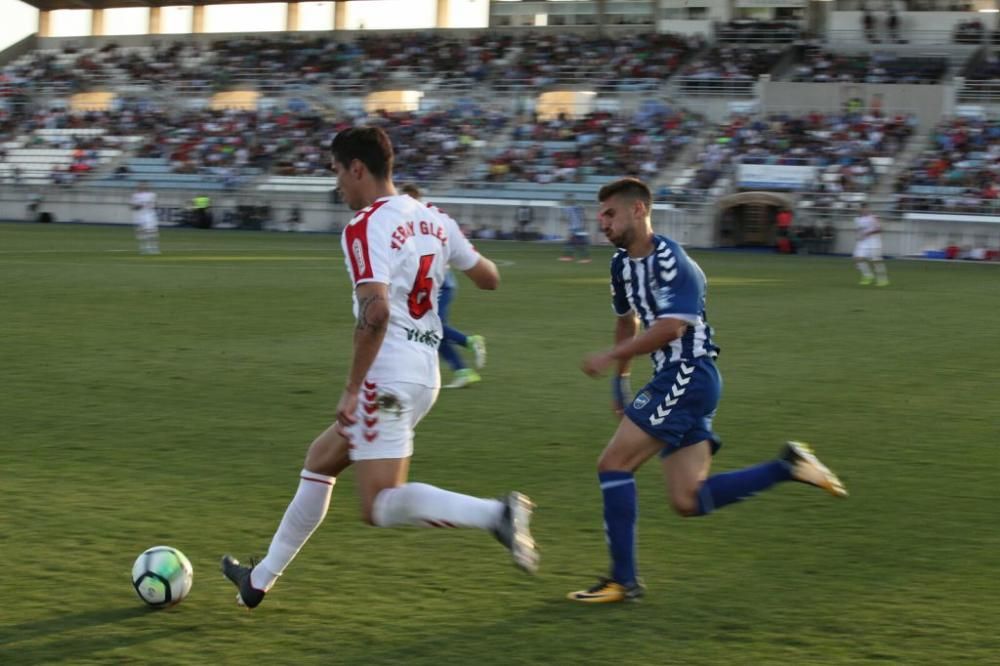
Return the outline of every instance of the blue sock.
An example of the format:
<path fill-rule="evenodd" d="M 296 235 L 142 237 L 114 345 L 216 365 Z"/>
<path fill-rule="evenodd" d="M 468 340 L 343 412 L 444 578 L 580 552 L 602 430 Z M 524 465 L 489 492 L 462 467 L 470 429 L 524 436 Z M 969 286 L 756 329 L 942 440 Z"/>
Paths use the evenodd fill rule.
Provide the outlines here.
<path fill-rule="evenodd" d="M 599 479 L 604 501 L 604 517 L 606 534 L 612 563 L 610 576 L 617 582 L 627 584 L 636 580 L 636 565 L 635 558 L 637 507 L 637 490 L 633 473 L 624 471 L 599 472 Z"/>
<path fill-rule="evenodd" d="M 464 368 L 465 366 L 460 356 L 454 347 L 452 343 L 446 338 L 441 341 L 439 348 L 439 353 L 452 369 L 456 371 Z"/>
<path fill-rule="evenodd" d="M 443 327 L 443 336 L 444 340 L 457 344 L 464 347 L 467 346 L 467 336 L 460 331 L 445 324 Z"/>
<path fill-rule="evenodd" d="M 714 475 L 706 480 L 699 490 L 698 499 L 700 515 L 705 515 L 714 510 L 747 498 L 779 482 L 791 480 L 791 469 L 785 461 L 776 460 L 739 470 Z"/>

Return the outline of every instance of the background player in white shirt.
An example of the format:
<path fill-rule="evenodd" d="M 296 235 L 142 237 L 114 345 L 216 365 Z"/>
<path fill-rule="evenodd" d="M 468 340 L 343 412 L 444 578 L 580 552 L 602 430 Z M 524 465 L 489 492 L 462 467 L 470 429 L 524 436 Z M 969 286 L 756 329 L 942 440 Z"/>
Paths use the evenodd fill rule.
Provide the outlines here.
<path fill-rule="evenodd" d="M 139 250 L 141 254 L 159 254 L 158 233 L 156 210 L 156 195 L 149 187 L 148 183 L 141 182 L 131 198 L 131 207 L 133 211 L 133 220 L 137 240 L 139 244 Z"/>
<path fill-rule="evenodd" d="M 863 206 L 860 211 L 859 216 L 855 218 L 855 225 L 857 233 L 857 239 L 853 255 L 856 264 L 862 275 L 860 285 L 870 285 L 874 282 L 879 286 L 888 286 L 889 282 L 882 254 L 881 227 L 877 218 L 867 206 Z"/>
<path fill-rule="evenodd" d="M 462 271 L 481 289 L 496 289 L 500 278 L 495 263 L 479 255 L 463 236 L 456 222 L 436 209 L 397 192 L 392 182 L 393 149 L 386 133 L 378 128 L 358 127 L 338 133 L 331 144 L 332 166 L 345 202 L 358 213 L 342 233 L 342 245 L 354 290 L 355 326 L 352 359 L 346 385 L 336 409 L 336 421 L 309 446 L 297 491 L 280 524 L 265 558 L 253 566 L 242 565 L 230 555 L 223 556 L 222 571 L 239 588 L 238 602 L 251 608 L 257 606 L 325 516 L 337 476 L 350 465 L 355 466 L 364 522 L 375 526 L 474 527 L 489 531 L 511 551 L 515 564 L 529 572 L 537 570 L 538 556 L 528 527 L 533 506 L 526 496 L 513 491 L 502 500 L 474 498 L 425 484 L 407 482 L 415 426 L 432 407 L 440 388 L 437 347 L 443 333 L 437 311 L 437 292 L 449 264 Z"/>

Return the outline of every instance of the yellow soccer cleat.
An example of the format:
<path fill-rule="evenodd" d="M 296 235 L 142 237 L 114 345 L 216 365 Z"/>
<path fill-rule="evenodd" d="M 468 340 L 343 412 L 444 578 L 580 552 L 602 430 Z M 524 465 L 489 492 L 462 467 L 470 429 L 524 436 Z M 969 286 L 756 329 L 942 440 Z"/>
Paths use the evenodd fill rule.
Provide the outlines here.
<path fill-rule="evenodd" d="M 572 592 L 567 595 L 567 599 L 583 603 L 614 603 L 630 601 L 636 601 L 644 595 L 645 589 L 641 582 L 636 581 L 627 586 L 607 578 L 601 578 L 596 585 L 586 590 Z"/>
<path fill-rule="evenodd" d="M 824 465 L 816 456 L 808 445 L 801 442 L 789 441 L 782 452 L 780 458 L 789 464 L 792 476 L 794 480 L 821 488 L 836 497 L 842 498 L 847 497 L 848 493 L 844 485 L 834 472 Z"/>

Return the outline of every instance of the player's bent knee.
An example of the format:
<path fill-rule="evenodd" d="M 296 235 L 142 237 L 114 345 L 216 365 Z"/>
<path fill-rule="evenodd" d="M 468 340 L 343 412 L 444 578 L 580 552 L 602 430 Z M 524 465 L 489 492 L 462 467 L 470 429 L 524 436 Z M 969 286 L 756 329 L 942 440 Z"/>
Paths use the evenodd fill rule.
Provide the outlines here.
<path fill-rule="evenodd" d="M 670 494 L 670 504 L 672 509 L 681 517 L 694 517 L 702 514 L 699 504 L 696 492 L 678 492 Z"/>
<path fill-rule="evenodd" d="M 606 451 L 598 458 L 597 465 L 597 469 L 599 473 L 615 471 L 632 471 L 626 460 L 617 455 L 610 454 Z"/>

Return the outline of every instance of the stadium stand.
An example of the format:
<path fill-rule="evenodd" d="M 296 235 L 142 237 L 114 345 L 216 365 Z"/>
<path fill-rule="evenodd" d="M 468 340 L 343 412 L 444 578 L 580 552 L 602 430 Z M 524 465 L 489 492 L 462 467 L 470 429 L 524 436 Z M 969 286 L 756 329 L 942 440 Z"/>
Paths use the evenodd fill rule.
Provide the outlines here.
<path fill-rule="evenodd" d="M 683 67 L 679 75 L 680 91 L 685 94 L 736 95 L 749 95 L 753 93 L 753 85 L 760 75 L 768 73 L 775 67 L 787 50 L 785 47 L 767 47 L 753 48 L 733 46 L 719 46 L 711 48 L 695 57 L 692 61 Z"/>
<path fill-rule="evenodd" d="M 714 23 L 690 7 L 680 22 L 648 20 L 598 31 L 580 27 L 373 33 L 362 30 L 313 33 L 43 40 L 0 67 L 0 181 L 91 188 L 108 196 L 141 180 L 178 197 L 200 190 L 269 198 L 305 196 L 330 206 L 331 179 L 324 147 L 337 131 L 361 122 L 386 127 L 397 150 L 397 180 L 423 183 L 437 197 L 557 206 L 569 194 L 588 202 L 607 179 L 629 173 L 650 180 L 660 202 L 709 216 L 709 204 L 746 190 L 777 191 L 798 209 L 850 210 L 862 201 L 889 202 L 895 212 L 992 213 L 997 186 L 993 167 L 997 127 L 988 119 L 1000 97 L 1000 60 L 992 44 L 996 35 L 989 17 L 951 12 L 936 25 L 918 17 L 915 3 L 873 8 L 871 34 L 866 33 L 863 4 L 838 0 L 823 36 L 805 32 L 822 24 L 800 19 L 813 10 L 741 12 L 730 7 Z M 549 110 L 542 96 L 550 93 L 580 108 Z M 413 94 L 412 104 L 376 97 L 402 91 Z M 692 34 L 650 34 L 654 26 L 681 29 Z M 934 124 L 951 112 L 968 117 Z M 933 50 L 921 45 L 940 38 Z M 91 96 L 89 112 L 80 99 Z"/>
<path fill-rule="evenodd" d="M 1000 121 L 970 118 L 956 118 L 944 121 L 936 127 L 925 150 L 898 176 L 894 189 L 897 194 L 897 208 L 906 211 L 944 211 L 968 213 L 987 212 L 994 214 L 1000 209 Z"/>
<path fill-rule="evenodd" d="M 802 38 L 802 29 L 794 23 L 785 21 L 778 21 L 742 19 L 730 21 L 717 26 L 715 32 L 717 43 L 790 43 Z"/>
<path fill-rule="evenodd" d="M 912 122 L 906 117 L 887 117 L 869 114 L 813 114 L 803 116 L 775 115 L 764 118 L 737 116 L 719 127 L 711 134 L 690 169 L 671 184 L 672 189 L 684 191 L 710 191 L 714 188 L 727 188 L 731 181 L 737 188 L 750 189 L 802 191 L 807 206 L 830 205 L 845 201 L 855 203 L 863 201 L 880 176 L 891 169 L 894 157 L 900 152 L 913 132 Z M 779 171 L 769 167 L 792 167 L 780 169 L 780 180 L 771 175 Z"/>
<path fill-rule="evenodd" d="M 861 82 L 881 84 L 937 84 L 946 74 L 949 64 L 946 58 L 933 56 L 909 57 L 880 51 L 862 54 L 839 54 L 829 52 L 820 47 L 813 46 L 805 49 L 801 61 L 794 67 L 792 80 L 802 82 Z"/>
<path fill-rule="evenodd" d="M 515 128 L 508 143 L 489 158 L 485 171 L 481 172 L 483 179 L 491 183 L 513 182 L 527 184 L 578 183 L 591 176 L 599 176 L 603 182 L 610 176 L 624 174 L 653 179 L 701 129 L 703 122 L 689 114 L 661 106 L 630 116 L 616 116 L 607 112 L 594 112 L 575 119 L 563 115 L 550 120 L 525 123 Z"/>
<path fill-rule="evenodd" d="M 485 33 L 459 38 L 430 33 L 403 33 L 388 39 L 361 35 L 350 41 L 292 34 L 242 37 L 217 40 L 208 45 L 178 41 L 162 46 L 125 47 L 112 43 L 99 47 L 66 46 L 61 49 L 43 49 L 24 55 L 4 68 L 3 76 L 17 85 L 48 94 L 69 94 L 97 86 L 180 85 L 186 89 L 219 90 L 238 84 L 254 84 L 271 93 L 322 85 L 332 91 L 373 89 L 393 82 L 451 89 L 469 89 L 475 86 L 491 86 L 502 90 L 539 89 L 549 85 L 584 82 L 598 90 L 651 90 L 672 74 L 701 44 L 700 39 L 668 34 L 642 34 L 613 38 L 571 34 L 502 36 Z"/>

